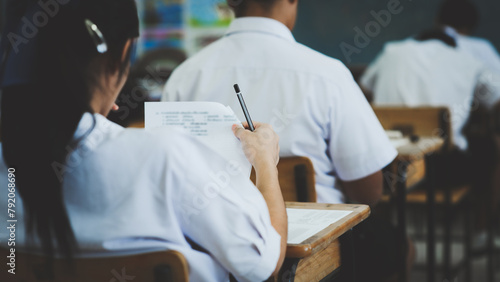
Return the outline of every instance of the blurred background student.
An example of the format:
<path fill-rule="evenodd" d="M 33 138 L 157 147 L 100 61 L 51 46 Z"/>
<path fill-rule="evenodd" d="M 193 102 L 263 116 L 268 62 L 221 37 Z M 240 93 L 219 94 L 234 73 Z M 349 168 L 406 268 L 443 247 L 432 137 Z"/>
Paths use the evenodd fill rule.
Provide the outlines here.
<path fill-rule="evenodd" d="M 233 130 L 245 149 L 259 147 L 255 154 L 248 157 L 257 172 L 257 187 L 253 185 L 246 174 L 235 171 L 227 174 L 230 187 L 217 189 L 207 188 L 214 181 L 212 176 L 227 170 L 227 161 L 191 137 L 170 129 L 148 131 L 124 128 L 106 119 L 111 109 L 118 109 L 114 103 L 127 78 L 134 42 L 140 33 L 135 0 L 82 0 L 59 4 L 53 1 L 59 10 L 44 27 L 39 29 L 30 48 L 8 51 L 2 86 L 0 186 L 8 187 L 8 167 L 16 170 L 16 249 L 42 253 L 50 256 L 61 255 L 66 257 L 116 255 L 162 250 L 178 250 L 188 261 L 191 281 L 228 281 L 230 272 L 240 281 L 263 281 L 279 270 L 284 258 L 287 236 L 287 216 L 277 177 L 278 147 L 277 136 L 268 125 L 256 123 L 257 129 L 253 133 L 235 125 Z M 39 1 L 25 1 L 24 17 L 29 18 L 43 10 Z M 7 210 L 7 193 L 0 193 L 1 208 Z M 1 246 L 6 246 L 10 234 L 0 231 Z M 19 34 L 21 27 L 9 31 Z M 8 219 L 6 212 L 1 215 L 3 221 Z"/>
<path fill-rule="evenodd" d="M 473 245 L 478 249 L 486 245 L 486 222 L 488 205 L 483 204 L 493 197 L 498 197 L 500 186 L 493 178 L 498 164 L 494 145 L 491 139 L 478 146 L 473 139 L 470 148 L 465 127 L 470 118 L 472 108 L 481 106 L 490 111 L 495 110 L 500 99 L 500 85 L 495 81 L 500 81 L 500 73 L 457 46 L 459 42 L 441 29 L 433 29 L 421 33 L 414 38 L 387 43 L 383 50 L 366 70 L 360 81 L 363 88 L 373 92 L 373 101 L 374 105 L 415 107 L 424 106 L 446 106 L 450 111 L 449 119 L 452 127 L 453 150 L 437 158 L 438 182 L 439 187 L 450 186 L 454 187 L 466 183 L 473 183 L 476 200 L 476 232 Z M 494 196 L 489 192 L 494 190 Z"/>
<path fill-rule="evenodd" d="M 478 190 L 484 192 L 476 203 L 480 211 L 476 219 L 476 230 L 479 230 L 474 238 L 473 245 L 474 249 L 483 249 L 486 245 L 486 232 L 484 231 L 488 216 L 487 207 L 484 203 L 493 200 L 493 210 L 498 210 L 500 199 L 500 128 L 494 124 L 500 124 L 500 104 L 490 105 L 486 109 L 482 108 L 476 109 L 475 115 L 469 117 L 468 124 L 464 131 L 476 131 L 473 127 L 488 128 L 478 136 L 469 136 L 469 151 L 475 158 L 482 162 L 486 171 L 483 175 L 486 180 L 482 182 L 487 186 L 491 184 L 493 195 L 486 189 Z M 441 5 L 437 15 L 436 22 L 439 28 L 456 41 L 457 49 L 472 56 L 487 66 L 495 75 L 491 74 L 490 81 L 496 85 L 500 85 L 500 55 L 497 49 L 488 39 L 474 36 L 481 19 L 479 11 L 475 3 L 467 0 L 444 0 Z M 476 96 L 484 95 L 485 89 L 478 89 Z M 489 120 L 493 121 L 493 128 L 484 123 Z"/>
<path fill-rule="evenodd" d="M 414 38 L 387 43 L 383 50 L 369 66 L 361 78 L 360 82 L 362 87 L 373 92 L 375 105 L 386 105 L 415 107 L 420 106 L 447 106 L 450 110 L 454 145 L 463 152 L 467 149 L 467 141 L 462 132 L 464 126 L 467 121 L 476 90 L 483 90 L 480 96 L 476 97 L 478 102 L 491 108 L 497 103 L 500 96 L 499 86 L 494 82 L 494 77 L 500 75 L 490 70 L 485 64 L 471 56 L 457 49 L 457 44 L 454 38 L 450 37 L 443 31 L 437 29 L 422 32 Z"/>

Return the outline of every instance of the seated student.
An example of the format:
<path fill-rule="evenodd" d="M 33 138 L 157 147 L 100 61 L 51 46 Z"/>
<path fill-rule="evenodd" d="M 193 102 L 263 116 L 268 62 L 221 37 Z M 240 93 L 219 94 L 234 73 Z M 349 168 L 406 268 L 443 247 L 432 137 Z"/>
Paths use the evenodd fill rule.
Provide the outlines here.
<path fill-rule="evenodd" d="M 183 63 L 175 70 L 166 85 L 162 100 L 167 101 L 214 101 L 231 106 L 240 119 L 245 119 L 231 84 L 239 83 L 252 118 L 270 123 L 280 136 L 280 156 L 305 156 L 310 158 L 314 166 L 316 177 L 317 202 L 326 203 L 343 203 L 347 200 L 373 205 L 379 200 L 383 188 L 382 169 L 394 159 L 397 153 L 390 142 L 368 103 L 347 68 L 339 61 L 321 54 L 295 41 L 291 31 L 295 24 L 298 0 L 242 0 L 232 6 L 237 16 L 223 38 L 210 45 Z M 357 265 L 359 281 L 375 281 L 392 275 L 405 260 L 398 252 L 406 248 L 395 244 L 395 235 L 391 227 L 383 228 L 369 221 L 357 229 L 367 230 L 366 226 L 371 226 L 370 240 L 358 241 L 356 247 L 362 254 L 364 265 Z M 381 238 L 375 244 L 374 238 Z M 359 233 L 361 237 L 368 233 Z"/>
<path fill-rule="evenodd" d="M 476 28 L 479 21 L 479 14 L 474 4 L 467 0 L 445 0 L 442 3 L 438 13 L 436 21 L 440 28 L 444 30 L 447 34 L 456 40 L 457 45 L 457 49 L 469 54 L 482 62 L 493 70 L 500 73 L 500 56 L 491 42 L 486 39 L 470 36 Z"/>
<path fill-rule="evenodd" d="M 468 151 L 468 142 L 463 132 L 464 126 L 468 120 L 472 105 L 479 103 L 490 109 L 500 100 L 500 85 L 496 83 L 494 77 L 499 81 L 499 75 L 492 72 L 489 67 L 462 51 L 456 49 L 456 41 L 441 30 L 434 30 L 420 34 L 416 39 L 409 39 L 397 42 L 387 43 L 383 50 L 376 59 L 367 69 L 361 80 L 361 85 L 374 93 L 374 105 L 399 105 L 412 107 L 423 106 L 445 106 L 449 108 L 453 139 L 455 148 L 450 152 L 438 156 L 435 161 L 438 169 L 438 186 L 455 186 L 467 183 L 473 184 L 476 191 L 481 191 L 488 188 L 480 182 L 492 177 L 495 157 L 481 158 Z M 486 232 L 481 232 L 485 226 L 480 224 L 486 206 L 483 200 L 478 203 L 476 211 L 477 227 L 479 231 L 474 237 L 474 247 L 480 247 L 485 242 Z M 474 193 L 475 197 L 479 199 L 483 193 Z M 490 148 L 490 157 L 494 154 L 494 149 Z M 493 188 L 498 192 L 500 187 Z"/>
<path fill-rule="evenodd" d="M 488 67 L 474 58 L 456 49 L 456 41 L 441 30 L 430 30 L 422 33 L 415 38 L 387 43 L 382 52 L 369 66 L 361 78 L 360 82 L 363 87 L 373 92 L 375 105 L 397 105 L 413 107 L 424 106 L 445 106 L 449 108 L 453 139 L 456 150 L 450 155 L 454 159 L 459 160 L 464 159 L 468 144 L 462 130 L 468 118 L 473 101 L 492 107 L 500 98 L 499 88 L 491 78 L 498 75 L 490 71 Z M 465 166 L 460 166 L 461 173 L 453 172 L 455 176 L 443 177 L 443 181 L 454 180 L 461 182 L 456 176 L 470 176 L 469 169 Z M 475 89 L 482 89 L 481 95 L 474 97 Z M 466 161 L 449 161 L 455 164 L 462 163 L 466 165 Z"/>
<path fill-rule="evenodd" d="M 500 73 L 500 55 L 491 42 L 484 38 L 480 38 L 471 36 L 475 30 L 480 19 L 478 10 L 475 4 L 467 0 L 445 0 L 441 5 L 436 21 L 439 27 L 456 40 L 457 44 L 457 49 L 470 55 L 482 62 L 493 71 Z M 475 138 L 470 149 L 471 154 L 482 163 L 482 175 L 478 177 L 484 179 L 484 183 L 479 186 L 486 186 L 491 185 L 493 191 L 493 195 L 487 189 L 483 189 L 484 194 L 479 196 L 477 200 L 479 205 L 483 210 L 478 216 L 475 230 L 484 230 L 488 219 L 485 202 L 491 201 L 493 196 L 493 206 L 498 208 L 500 205 L 500 171 L 500 158 L 498 155 L 500 152 L 500 143 L 494 141 L 499 137 L 488 138 L 490 137 Z M 474 237 L 473 246 L 476 250 L 486 246 L 487 236 L 487 232 L 480 232 Z M 500 116 L 500 103 L 493 111 L 493 116 Z M 496 83 L 500 83 L 500 78 L 497 78 Z M 500 123 L 500 119 L 497 118 L 495 122 Z M 498 151 L 497 154 L 492 154 L 492 151 Z M 497 130 L 496 136 L 500 132 Z"/>
<path fill-rule="evenodd" d="M 161 249 L 178 250 L 187 258 L 191 281 L 228 281 L 230 272 L 240 281 L 263 281 L 279 270 L 284 258 L 287 236 L 286 211 L 277 179 L 278 145 L 277 136 L 268 125 L 257 123 L 255 133 L 234 125 L 233 129 L 244 149 L 258 147 L 254 155 L 248 156 L 257 173 L 257 187 L 253 185 L 246 174 L 239 173 L 218 155 L 192 138 L 174 130 L 153 130 L 125 129 L 105 119 L 127 77 L 133 41 L 138 35 L 138 18 L 134 0 L 85 0 L 59 7 L 59 11 L 37 35 L 36 58 L 22 68 L 33 68 L 35 76 L 22 78 L 27 84 L 13 84 L 13 80 L 3 81 L 2 110 L 2 157 L 0 164 L 0 186 L 8 188 L 8 167 L 14 169 L 16 193 L 16 247 L 53 255 L 60 254 L 69 257 L 144 252 Z M 0 194 L 0 205 L 7 212 L 7 192 Z M 1 246 L 6 246 L 9 235 L 2 231 L 0 237 Z M 20 52 L 11 56 L 26 56 L 31 54 Z M 219 184 L 223 176 L 227 185 Z M 0 216 L 5 223 L 6 212 Z"/>

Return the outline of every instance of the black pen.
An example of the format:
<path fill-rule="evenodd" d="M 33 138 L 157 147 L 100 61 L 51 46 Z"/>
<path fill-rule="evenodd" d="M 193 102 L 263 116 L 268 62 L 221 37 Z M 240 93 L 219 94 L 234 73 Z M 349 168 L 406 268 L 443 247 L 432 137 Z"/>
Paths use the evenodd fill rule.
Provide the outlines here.
<path fill-rule="evenodd" d="M 244 100 L 238 84 L 235 84 L 234 87 L 235 90 L 239 101 L 246 119 L 249 126 L 250 131 L 252 131 L 252 133 L 255 129 L 249 113 Z"/>

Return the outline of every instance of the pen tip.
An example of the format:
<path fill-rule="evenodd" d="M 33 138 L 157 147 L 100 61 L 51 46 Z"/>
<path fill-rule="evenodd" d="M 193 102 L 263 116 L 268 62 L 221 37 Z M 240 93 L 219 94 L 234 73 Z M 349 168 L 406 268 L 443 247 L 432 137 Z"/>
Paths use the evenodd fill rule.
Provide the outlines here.
<path fill-rule="evenodd" d="M 235 83 L 234 88 L 236 92 L 236 93 L 240 93 L 240 89 L 237 83 L 236 85 Z"/>

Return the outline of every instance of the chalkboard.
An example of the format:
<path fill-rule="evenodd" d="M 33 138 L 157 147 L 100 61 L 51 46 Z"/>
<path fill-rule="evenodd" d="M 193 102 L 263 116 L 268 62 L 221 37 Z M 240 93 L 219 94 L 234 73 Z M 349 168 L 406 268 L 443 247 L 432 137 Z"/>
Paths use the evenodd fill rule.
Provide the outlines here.
<path fill-rule="evenodd" d="M 297 41 L 327 55 L 341 60 L 348 65 L 362 65 L 370 63 L 381 50 L 387 41 L 400 40 L 413 35 L 425 29 L 433 27 L 435 16 L 441 2 L 436 0 L 303 0 L 299 2 L 299 13 L 294 33 Z M 478 8 L 481 16 L 480 24 L 474 35 L 487 38 L 500 50 L 500 0 L 476 0 L 474 2 Z M 390 18 L 386 15 L 390 14 Z"/>
<path fill-rule="evenodd" d="M 6 0 L 0 0 L 0 35 L 3 30 L 5 24 L 6 8 Z"/>

